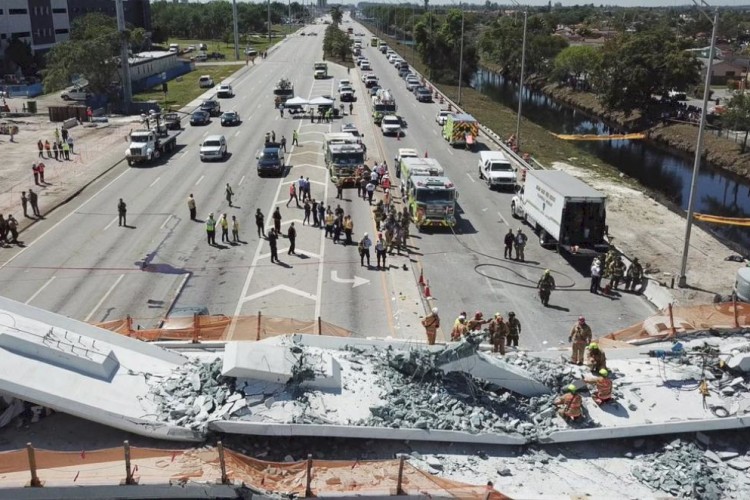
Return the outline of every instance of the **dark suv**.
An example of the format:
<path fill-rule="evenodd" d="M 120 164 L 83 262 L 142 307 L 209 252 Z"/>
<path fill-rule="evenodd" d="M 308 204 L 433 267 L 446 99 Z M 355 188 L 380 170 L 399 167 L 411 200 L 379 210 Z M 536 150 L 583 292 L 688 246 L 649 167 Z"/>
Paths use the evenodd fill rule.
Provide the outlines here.
<path fill-rule="evenodd" d="M 259 177 L 268 174 L 283 175 L 285 166 L 284 165 L 284 154 L 278 143 L 268 143 L 257 157 L 257 170 Z"/>
<path fill-rule="evenodd" d="M 207 112 L 212 116 L 221 116 L 221 108 L 219 102 L 213 99 L 209 99 L 204 101 L 200 106 L 200 109 Z"/>

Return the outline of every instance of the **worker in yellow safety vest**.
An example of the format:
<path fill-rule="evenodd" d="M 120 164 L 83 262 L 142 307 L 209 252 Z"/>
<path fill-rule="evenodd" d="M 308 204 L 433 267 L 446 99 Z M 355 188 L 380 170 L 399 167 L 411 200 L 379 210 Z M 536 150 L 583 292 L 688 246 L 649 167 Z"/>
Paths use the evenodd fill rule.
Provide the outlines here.
<path fill-rule="evenodd" d="M 558 407 L 558 414 L 565 419 L 570 421 L 574 421 L 582 417 L 582 397 L 577 393 L 575 385 L 571 384 L 566 387 L 567 392 L 556 400 L 554 404 Z"/>
<path fill-rule="evenodd" d="M 595 391 L 592 395 L 596 403 L 600 405 L 612 400 L 612 386 L 613 388 L 612 380 L 608 377 L 609 373 L 607 369 L 601 368 L 598 373 L 599 376 L 593 377 L 582 377 L 585 383 L 595 386 Z"/>

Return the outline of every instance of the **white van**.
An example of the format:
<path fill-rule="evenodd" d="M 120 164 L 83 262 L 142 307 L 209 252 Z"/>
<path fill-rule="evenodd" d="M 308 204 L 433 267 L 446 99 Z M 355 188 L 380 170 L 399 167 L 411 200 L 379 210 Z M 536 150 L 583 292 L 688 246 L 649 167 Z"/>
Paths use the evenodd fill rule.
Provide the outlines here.
<path fill-rule="evenodd" d="M 174 43 L 169 45 L 169 52 L 178 53 L 179 53 L 180 49 L 180 48 L 179 44 Z"/>
<path fill-rule="evenodd" d="M 211 76 L 209 75 L 202 75 L 199 79 L 199 87 L 202 88 L 210 88 L 214 86 L 214 82 Z"/>

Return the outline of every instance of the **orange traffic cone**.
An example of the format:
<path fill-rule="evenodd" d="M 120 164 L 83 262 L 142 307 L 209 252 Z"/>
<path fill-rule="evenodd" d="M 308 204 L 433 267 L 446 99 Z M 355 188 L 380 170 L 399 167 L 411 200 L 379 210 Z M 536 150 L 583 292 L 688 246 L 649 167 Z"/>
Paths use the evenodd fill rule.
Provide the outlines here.
<path fill-rule="evenodd" d="M 431 298 L 431 293 L 430 289 L 429 280 L 426 280 L 426 283 L 424 289 L 424 294 L 425 298 Z"/>
<path fill-rule="evenodd" d="M 425 281 L 423 275 L 423 270 L 420 270 L 420 273 L 418 283 L 420 286 L 424 286 L 425 285 Z"/>

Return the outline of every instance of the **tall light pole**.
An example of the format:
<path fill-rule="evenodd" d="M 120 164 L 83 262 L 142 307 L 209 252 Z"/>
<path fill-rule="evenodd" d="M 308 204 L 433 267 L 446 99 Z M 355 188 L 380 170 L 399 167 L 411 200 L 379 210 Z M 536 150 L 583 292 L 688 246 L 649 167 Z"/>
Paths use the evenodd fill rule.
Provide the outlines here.
<path fill-rule="evenodd" d="M 704 130 L 705 126 L 708 107 L 708 103 L 712 73 L 712 63 L 714 56 L 715 45 L 719 16 L 718 8 L 714 8 L 714 14 L 713 19 L 701 8 L 701 4 L 706 7 L 711 7 L 705 0 L 700 0 L 700 4 L 694 0 L 693 3 L 698 7 L 701 14 L 709 20 L 713 24 L 711 39 L 711 43 L 708 58 L 704 88 L 702 112 L 700 118 L 697 143 L 695 151 L 693 174 L 692 175 L 689 200 L 687 211 L 687 217 L 684 244 L 678 286 L 683 287 L 687 286 L 686 272 L 690 238 L 692 227 L 692 223 L 697 182 L 703 151 Z"/>
<path fill-rule="evenodd" d="M 519 83 L 518 100 L 518 105 L 516 129 L 516 145 L 519 151 L 521 146 L 521 137 L 520 128 L 522 112 L 523 96 L 525 72 L 525 59 L 527 35 L 527 28 L 528 8 L 524 8 L 524 18 L 523 35 L 522 48 L 521 67 Z M 513 2 L 516 6 L 521 7 L 515 0 Z"/>
<path fill-rule="evenodd" d="M 116 0 L 116 14 L 118 29 L 120 36 L 120 63 L 122 67 L 123 103 L 124 113 L 129 113 L 132 100 L 132 90 L 130 70 L 129 59 L 129 52 L 128 41 L 125 36 L 126 28 L 124 13 L 123 0 Z"/>
<path fill-rule="evenodd" d="M 460 51 L 459 63 L 458 88 L 458 95 L 457 104 L 461 106 L 462 88 L 462 78 L 463 62 L 463 58 L 464 34 L 464 20 L 465 18 L 463 9 L 462 8 L 461 28 Z"/>
<path fill-rule="evenodd" d="M 235 59 L 238 60 L 240 59 L 239 44 L 238 21 L 237 7 L 236 0 L 233 0 L 232 4 L 233 24 L 233 28 L 235 51 Z"/>
<path fill-rule="evenodd" d="M 271 41 L 271 17 L 270 0 L 267 0 L 267 14 L 268 34 L 268 38 L 269 44 Z"/>

